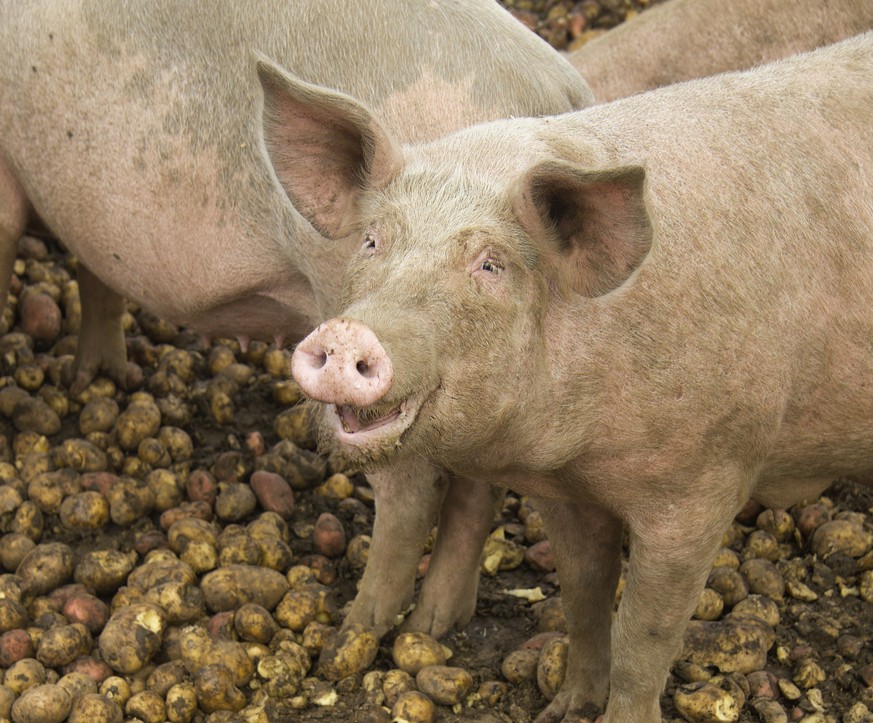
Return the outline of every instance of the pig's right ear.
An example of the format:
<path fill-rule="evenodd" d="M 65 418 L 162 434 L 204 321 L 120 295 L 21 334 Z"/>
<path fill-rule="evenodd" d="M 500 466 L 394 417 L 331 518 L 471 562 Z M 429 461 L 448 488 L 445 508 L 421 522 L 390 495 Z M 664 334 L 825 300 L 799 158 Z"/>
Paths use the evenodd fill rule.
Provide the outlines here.
<path fill-rule="evenodd" d="M 557 249 L 560 260 L 559 270 L 562 280 L 575 291 L 585 296 L 594 297 L 607 293 L 624 283 L 648 255 L 653 241 L 653 228 L 644 197 L 645 171 L 641 166 L 629 166 L 606 170 L 584 170 L 566 162 L 546 161 L 531 168 L 514 188 L 512 199 L 513 209 L 521 225 L 532 238 Z"/>
<path fill-rule="evenodd" d="M 260 55 L 257 60 L 257 71 L 264 93 L 263 129 L 266 148 L 276 174 L 293 205 L 318 231 L 329 238 L 340 238 L 348 232 L 355 220 L 359 195 L 365 187 L 379 187 L 392 178 L 402 165 L 402 155 L 399 147 L 367 108 L 349 96 L 299 80 Z"/>

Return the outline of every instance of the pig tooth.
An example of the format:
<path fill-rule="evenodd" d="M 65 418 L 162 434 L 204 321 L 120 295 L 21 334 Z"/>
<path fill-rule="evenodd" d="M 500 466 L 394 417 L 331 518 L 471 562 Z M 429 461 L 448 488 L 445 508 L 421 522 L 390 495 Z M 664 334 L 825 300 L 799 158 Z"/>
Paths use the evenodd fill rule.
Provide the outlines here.
<path fill-rule="evenodd" d="M 247 352 L 250 339 L 246 336 L 237 336 L 237 340 L 240 346 L 242 353 L 246 353 Z"/>

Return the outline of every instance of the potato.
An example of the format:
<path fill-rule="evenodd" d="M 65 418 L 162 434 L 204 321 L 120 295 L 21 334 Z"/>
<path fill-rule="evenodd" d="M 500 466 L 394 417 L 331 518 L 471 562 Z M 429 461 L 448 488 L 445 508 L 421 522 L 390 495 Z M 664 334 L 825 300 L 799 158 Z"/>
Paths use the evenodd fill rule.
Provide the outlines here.
<path fill-rule="evenodd" d="M 81 656 L 64 668 L 65 673 L 80 672 L 92 679 L 95 683 L 99 685 L 112 675 L 112 671 L 106 662 L 90 655 L 88 656 Z"/>
<path fill-rule="evenodd" d="M 20 533 L 10 533 L 0 537 L 0 563 L 6 570 L 15 570 L 18 566 L 25 555 L 35 547 L 35 542 L 27 536 Z"/>
<path fill-rule="evenodd" d="M 186 493 L 189 500 L 205 502 L 211 507 L 214 502 L 218 492 L 217 484 L 215 479 L 212 474 L 205 470 L 199 469 L 195 469 L 191 473 L 187 481 Z"/>
<path fill-rule="evenodd" d="M 110 509 L 108 500 L 98 492 L 92 491 L 86 491 L 70 495 L 64 499 L 60 506 L 59 513 L 61 524 L 68 529 L 81 533 L 96 531 L 108 524 L 110 517 Z"/>
<path fill-rule="evenodd" d="M 191 566 L 196 573 L 201 574 L 214 570 L 219 564 L 218 553 L 214 545 L 210 542 L 203 540 L 192 540 L 186 545 L 184 550 L 180 555 L 180 559 Z"/>
<path fill-rule="evenodd" d="M 11 418 L 13 411 L 18 404 L 30 398 L 29 392 L 16 385 L 10 384 L 0 389 L 0 414 L 6 417 Z"/>
<path fill-rule="evenodd" d="M 41 435 L 50 436 L 58 433 L 61 428 L 61 420 L 56 411 L 42 399 L 28 396 L 17 403 L 12 412 L 12 421 L 17 430 L 24 432 L 35 432 Z"/>
<path fill-rule="evenodd" d="M 203 616 L 205 612 L 205 607 L 202 593 L 199 587 L 176 581 L 171 581 L 151 588 L 145 595 L 145 601 L 159 606 L 164 610 L 167 620 L 170 624 L 175 624 L 193 621 Z"/>
<path fill-rule="evenodd" d="M 435 720 L 436 712 L 435 704 L 424 694 L 414 690 L 403 693 L 397 700 L 393 706 L 391 715 L 393 719 L 400 719 L 412 723 L 430 723 Z"/>
<path fill-rule="evenodd" d="M 160 524 L 161 528 L 167 530 L 176 522 L 182 519 L 192 517 L 208 521 L 212 519 L 212 509 L 208 503 L 201 501 L 195 501 L 193 502 L 183 503 L 178 507 L 167 510 L 160 515 Z"/>
<path fill-rule="evenodd" d="M 49 684 L 44 684 L 29 688 L 22 693 L 12 706 L 12 716 L 16 723 L 60 723 L 66 720 L 71 710 L 72 701 L 69 693 L 63 688 L 57 685 Z"/>
<path fill-rule="evenodd" d="M 303 661 L 300 656 L 284 651 L 261 658 L 258 662 L 257 671 L 259 678 L 265 682 L 264 688 L 270 697 L 278 700 L 291 698 L 297 694 L 299 685 L 306 675 L 309 669 L 309 659 L 307 655 Z"/>
<path fill-rule="evenodd" d="M 64 441 L 52 450 L 51 456 L 54 465 L 59 468 L 68 467 L 79 472 L 91 473 L 105 471 L 108 467 L 108 458 L 106 453 L 95 444 L 84 439 L 70 439 Z"/>
<path fill-rule="evenodd" d="M 12 706 L 17 697 L 15 693 L 6 686 L 0 685 L 0 718 L 11 719 L 11 714 Z"/>
<path fill-rule="evenodd" d="M 461 668 L 441 665 L 423 667 L 416 676 L 417 689 L 438 704 L 451 706 L 462 702 L 472 688 L 473 680 L 469 672 Z"/>
<path fill-rule="evenodd" d="M 218 487 L 219 491 L 215 503 L 215 513 L 218 518 L 224 521 L 236 522 L 244 519 L 253 513 L 257 507 L 257 499 L 251 488 L 245 484 L 234 482 L 221 482 Z"/>
<path fill-rule="evenodd" d="M 45 683 L 46 679 L 46 670 L 42 663 L 34 658 L 24 658 L 9 666 L 4 675 L 3 684 L 14 692 L 19 695 L 29 688 Z"/>
<path fill-rule="evenodd" d="M 219 541 L 219 561 L 222 566 L 237 564 L 252 565 L 256 566 L 261 564 L 262 552 L 262 546 L 244 531 L 236 526 L 232 526 L 237 528 L 234 534 L 226 534 L 230 528 L 226 528 Z"/>
<path fill-rule="evenodd" d="M 139 603 L 125 608 L 111 617 L 99 638 L 99 648 L 102 658 L 115 670 L 122 673 L 134 673 L 142 669 L 160 649 L 163 631 L 166 625 L 165 615 L 159 606 L 143 603 Z"/>
<path fill-rule="evenodd" d="M 268 643 L 278 629 L 277 625 L 270 612 L 263 607 L 255 603 L 248 603 L 241 606 L 234 615 L 234 628 L 241 640 L 262 643 Z"/>
<path fill-rule="evenodd" d="M 302 631 L 310 621 L 317 620 L 327 622 L 335 608 L 333 593 L 331 589 L 317 583 L 313 583 L 305 587 L 288 591 L 276 607 L 274 613 L 276 620 L 282 625 L 296 632 Z"/>
<path fill-rule="evenodd" d="M 16 570 L 16 574 L 25 579 L 30 585 L 30 591 L 34 596 L 42 595 L 57 588 L 71 578 L 73 573 L 73 555 L 70 547 L 62 543 L 46 543 L 38 545 L 24 557 Z"/>
<path fill-rule="evenodd" d="M 274 430 L 281 439 L 289 441 L 297 446 L 310 449 L 314 448 L 315 444 L 310 415 L 306 406 L 299 405 L 278 413 L 274 420 Z"/>
<path fill-rule="evenodd" d="M 369 667 L 375 659 L 378 649 L 379 640 L 374 631 L 359 624 L 353 624 L 341 630 L 333 640 L 323 649 L 319 662 L 319 673 L 329 680 L 337 681 L 360 672 Z"/>
<path fill-rule="evenodd" d="M 99 595 L 109 595 L 115 592 L 127 579 L 137 562 L 137 555 L 134 551 L 126 552 L 114 550 L 96 550 L 85 553 L 80 560 L 74 571 L 74 577 L 76 581 L 95 591 Z"/>
<path fill-rule="evenodd" d="M 201 587 L 208 608 L 215 612 L 236 609 L 246 603 L 256 603 L 269 610 L 273 610 L 289 589 L 288 581 L 280 572 L 268 568 L 242 565 L 230 565 L 206 574 L 201 581 Z"/>
<path fill-rule="evenodd" d="M 339 501 L 349 498 L 354 492 L 354 486 L 348 477 L 342 473 L 335 473 L 328 478 L 325 482 L 315 488 L 315 494 L 328 499 Z"/>
<path fill-rule="evenodd" d="M 36 503 L 44 514 L 58 514 L 63 501 L 67 496 L 81 491 L 78 474 L 69 468 L 56 471 L 42 473 L 35 476 L 28 484 L 27 493 L 30 500 Z"/>
<path fill-rule="evenodd" d="M 306 625 L 303 632 L 301 644 L 308 653 L 313 657 L 317 657 L 321 652 L 327 643 L 332 640 L 336 633 L 336 628 L 315 620 Z"/>
<path fill-rule="evenodd" d="M 361 534 L 352 538 L 347 547 L 346 552 L 346 558 L 352 567 L 359 570 L 363 570 L 366 565 L 372 540 L 369 535 Z"/>
<path fill-rule="evenodd" d="M 110 699 L 103 695 L 94 693 L 84 695 L 74 701 L 67 723 L 122 723 L 123 717 L 121 708 L 116 701 Z"/>
<path fill-rule="evenodd" d="M 128 681 L 121 677 L 117 676 L 110 676 L 100 684 L 99 691 L 101 695 L 115 702 L 122 708 L 126 705 L 127 700 L 131 697 L 132 693 Z"/>
<path fill-rule="evenodd" d="M 525 680 L 535 680 L 540 651 L 535 649 L 523 648 L 512 652 L 504 658 L 501 668 L 501 672 L 508 681 L 514 684 L 518 684 Z"/>
<path fill-rule="evenodd" d="M 150 514 L 155 504 L 154 494 L 145 482 L 128 477 L 121 477 L 107 492 L 107 498 L 110 504 L 110 514 L 112 521 L 121 526 L 129 526 Z"/>
<path fill-rule="evenodd" d="M 34 502 L 27 500 L 17 509 L 8 529 L 9 533 L 23 535 L 37 542 L 41 538 L 44 525 L 44 518 L 42 512 Z"/>
<path fill-rule="evenodd" d="M 275 539 L 255 538 L 260 551 L 260 566 L 272 569 L 281 572 L 289 569 L 293 562 L 294 554 L 289 544 L 281 539 Z"/>
<path fill-rule="evenodd" d="M 392 649 L 392 657 L 398 668 L 412 675 L 416 675 L 422 668 L 432 665 L 444 665 L 446 661 L 446 653 L 438 641 L 428 634 L 420 632 L 409 632 L 398 635 L 394 642 Z"/>
<path fill-rule="evenodd" d="M 98 689 L 96 682 L 83 672 L 77 671 L 73 671 L 65 675 L 58 680 L 57 685 L 65 689 L 70 694 L 71 700 L 75 703 L 81 696 L 89 694 L 96 694 Z"/>
<path fill-rule="evenodd" d="M 80 623 L 85 626 L 92 635 L 96 635 L 102 630 L 109 618 L 109 608 L 102 600 L 88 593 L 83 592 L 72 595 L 65 603 L 62 611 L 65 617 L 72 623 Z"/>
<path fill-rule="evenodd" d="M 193 685 L 188 683 L 180 683 L 171 687 L 166 696 L 166 707 L 168 720 L 172 723 L 189 723 L 193 718 L 197 710 L 197 697 L 195 689 Z"/>
<path fill-rule="evenodd" d="M 29 621 L 29 616 L 27 611 L 23 605 L 16 601 L 11 599 L 0 599 L 0 632 L 6 633 L 18 629 L 25 627 Z"/>
<path fill-rule="evenodd" d="M 126 715 L 131 716 L 145 723 L 163 723 L 166 719 L 166 709 L 164 701 L 159 695 L 152 691 L 145 690 L 131 696 L 127 702 L 124 710 Z"/>
<path fill-rule="evenodd" d="M 55 299 L 45 293 L 28 293 L 20 302 L 18 310 L 19 314 L 21 331 L 30 336 L 38 347 L 46 348 L 52 345 L 60 334 L 62 322 L 62 313 Z"/>
<path fill-rule="evenodd" d="M 711 588 L 720 594 L 724 602 L 725 607 L 729 608 L 732 607 L 741 600 L 748 596 L 749 592 L 748 584 L 741 574 L 736 570 L 728 568 L 714 568 L 710 573 L 706 586 Z"/>
<path fill-rule="evenodd" d="M 152 492 L 155 501 L 154 506 L 157 511 L 162 512 L 177 506 L 183 501 L 183 487 L 175 473 L 167 469 L 155 469 L 146 475 L 146 483 Z"/>
<path fill-rule="evenodd" d="M 19 660 L 26 658 L 33 657 L 35 650 L 35 646 L 32 639 L 27 631 L 21 628 L 9 630 L 0 635 L 0 668 L 7 668 Z"/>
<path fill-rule="evenodd" d="M 189 673 L 194 674 L 201 668 L 215 663 L 223 665 L 230 674 L 234 685 L 243 685 L 249 682 L 254 674 L 254 667 L 243 646 L 238 643 L 214 638 L 204 629 L 193 626 L 183 631 L 180 641 L 180 649 L 182 661 Z"/>
<path fill-rule="evenodd" d="M 716 620 L 720 618 L 724 610 L 724 601 L 721 595 L 713 589 L 706 587 L 701 593 L 693 617 L 699 620 Z"/>
<path fill-rule="evenodd" d="M 164 426 L 159 429 L 157 439 L 162 443 L 169 453 L 174 462 L 183 462 L 191 459 L 193 452 L 193 442 L 190 436 L 182 428 L 171 426 Z"/>
<path fill-rule="evenodd" d="M 4 483 L 0 488 L 0 516 L 7 515 L 17 510 L 23 501 L 23 496 L 15 487 Z"/>
<path fill-rule="evenodd" d="M 37 391 L 43 385 L 45 378 L 45 374 L 43 370 L 35 364 L 22 364 L 15 369 L 13 376 L 17 384 L 22 388 L 29 392 Z"/>
<path fill-rule="evenodd" d="M 168 528 L 167 537 L 171 549 L 178 554 L 184 551 L 188 544 L 194 541 L 203 541 L 217 547 L 218 541 L 218 530 L 214 524 L 198 518 L 188 517 L 176 521 Z"/>
<path fill-rule="evenodd" d="M 123 450 L 135 450 L 143 439 L 154 436 L 160 428 L 161 418 L 160 410 L 151 396 L 140 392 L 131 396 L 128 408 L 119 415 L 115 425 L 118 435 L 119 444 Z"/>
<path fill-rule="evenodd" d="M 37 648 L 37 658 L 44 666 L 55 668 L 63 666 L 71 662 L 81 655 L 88 654 L 91 650 L 93 641 L 90 633 L 84 625 L 77 623 L 69 625 L 57 625 L 46 630 Z"/>
<path fill-rule="evenodd" d="M 198 578 L 189 565 L 177 559 L 168 550 L 156 550 L 148 555 L 144 564 L 133 569 L 127 579 L 128 586 L 143 593 L 156 586 L 168 582 L 182 582 L 192 585 L 197 584 Z"/>
<path fill-rule="evenodd" d="M 112 430 L 119 415 L 119 407 L 115 400 L 107 397 L 97 397 L 86 403 L 79 415 L 78 425 L 80 433 L 84 436 L 94 432 L 108 432 Z"/>
<path fill-rule="evenodd" d="M 54 385 L 48 384 L 44 384 L 39 388 L 38 395 L 42 399 L 63 419 L 70 414 L 70 401 L 67 393 Z"/>
<path fill-rule="evenodd" d="M 220 710 L 225 710 L 237 712 L 246 706 L 246 700 L 244 694 L 235 686 L 230 672 L 223 664 L 212 664 L 199 669 L 195 675 L 195 690 L 200 707 L 208 713 Z"/>
<path fill-rule="evenodd" d="M 290 519 L 293 513 L 295 500 L 292 488 L 281 475 L 263 470 L 252 473 L 249 483 L 259 503 L 264 510 L 276 512 L 284 519 Z"/>
<path fill-rule="evenodd" d="M 341 522 L 336 516 L 328 512 L 320 514 L 316 522 L 313 534 L 313 543 L 317 552 L 329 558 L 341 556 L 344 552 L 346 547 L 346 538 L 345 531 Z"/>
<path fill-rule="evenodd" d="M 549 641 L 544 645 L 540 655 L 537 670 L 537 684 L 543 695 L 550 701 L 554 698 L 561 686 L 566 672 L 568 644 L 566 638 L 556 638 Z"/>

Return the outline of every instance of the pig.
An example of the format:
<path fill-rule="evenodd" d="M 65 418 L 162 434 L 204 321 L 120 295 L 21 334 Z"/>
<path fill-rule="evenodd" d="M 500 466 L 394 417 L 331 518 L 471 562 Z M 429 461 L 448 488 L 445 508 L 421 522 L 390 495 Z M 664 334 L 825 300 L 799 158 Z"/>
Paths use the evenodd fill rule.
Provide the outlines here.
<path fill-rule="evenodd" d="M 606 102 L 665 85 L 728 71 L 740 70 L 841 40 L 873 28 L 873 3 L 865 0 L 714 0 L 666 0 L 568 54 L 570 62 L 588 81 L 598 102 Z"/>
<path fill-rule="evenodd" d="M 400 140 L 428 140 L 474 122 L 505 117 L 560 113 L 590 104 L 590 90 L 568 62 L 491 0 L 386 0 L 376 3 L 289 0 L 215 1 L 205 11 L 200 4 L 173 0 L 156 3 L 123 0 L 0 2 L 0 288 L 5 300 L 18 240 L 34 212 L 77 258 L 83 314 L 73 384 L 80 389 L 102 370 L 121 382 L 126 379 L 126 349 L 121 325 L 122 295 L 155 314 L 208 335 L 279 338 L 294 342 L 337 311 L 341 269 L 357 247 L 357 239 L 325 239 L 294 210 L 281 187 L 265 152 L 261 127 L 263 92 L 255 69 L 257 57 L 270 70 L 268 86 L 282 86 L 284 67 L 310 81 L 353 94 L 372 106 Z M 498 498 L 487 483 L 459 482 L 421 460 L 372 476 L 378 510 L 368 565 L 349 619 L 384 634 L 411 602 L 421 545 L 439 513 L 441 540 L 409 627 L 437 634 L 471 617 L 475 606 L 479 554 Z"/>
<path fill-rule="evenodd" d="M 367 147 L 345 147 L 340 159 L 328 133 L 314 141 L 308 116 L 333 115 L 333 127 L 365 120 L 369 129 L 379 121 L 351 97 L 327 104 L 304 82 L 284 102 L 284 115 L 310 143 L 281 147 L 287 163 L 325 170 L 322 188 L 336 203 L 319 205 L 304 174 L 279 176 L 291 200 L 330 235 L 356 231 L 360 248 L 345 270 L 341 314 L 323 323 L 296 347 L 291 373 L 315 405 L 322 437 L 340 459 L 367 469 L 413 456 L 536 498 L 554 547 L 569 631 L 568 665 L 562 688 L 536 720 L 541 723 L 595 716 L 606 702 L 606 723 L 660 722 L 659 696 L 720 544 L 734 516 L 750 498 L 779 509 L 818 494 L 840 475 L 868 476 L 873 467 L 873 181 L 873 32 L 748 71 L 694 80 L 553 118 L 492 121 L 424 145 L 400 146 L 384 128 Z M 614 622 L 612 615 L 624 530 L 629 542 L 629 570 Z M 359 169 L 359 183 L 350 183 L 346 165 Z"/>

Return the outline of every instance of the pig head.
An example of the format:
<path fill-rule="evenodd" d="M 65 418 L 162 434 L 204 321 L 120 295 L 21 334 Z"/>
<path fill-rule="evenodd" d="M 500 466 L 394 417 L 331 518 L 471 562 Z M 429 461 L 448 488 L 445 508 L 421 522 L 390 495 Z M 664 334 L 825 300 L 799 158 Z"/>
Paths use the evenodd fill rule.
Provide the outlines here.
<path fill-rule="evenodd" d="M 837 476 L 873 470 L 873 352 L 873 150 L 868 129 L 873 106 L 873 32 L 832 46 L 750 71 L 687 83 L 556 118 L 499 121 L 461 131 L 428 145 L 402 148 L 378 140 L 369 148 L 319 142 L 296 147 L 300 165 L 323 168 L 336 162 L 337 148 L 359 170 L 357 184 L 331 173 L 335 206 L 316 204 L 303 177 L 285 183 L 290 197 L 321 228 L 350 224 L 359 237 L 359 250 L 345 272 L 341 315 L 320 325 L 294 352 L 293 375 L 320 408 L 322 434 L 340 456 L 366 468 L 412 455 L 538 497 L 556 553 L 571 641 L 562 689 L 537 720 L 550 722 L 595 714 L 608 698 L 607 723 L 659 722 L 659 695 L 726 528 L 748 497 L 779 508 L 819 493 Z M 630 565 L 620 607 L 611 621 L 624 527 L 630 543 Z M 303 87 L 288 102 L 301 104 L 300 118 L 318 101 Z M 335 125 L 359 122 L 365 109 L 342 111 Z"/>

